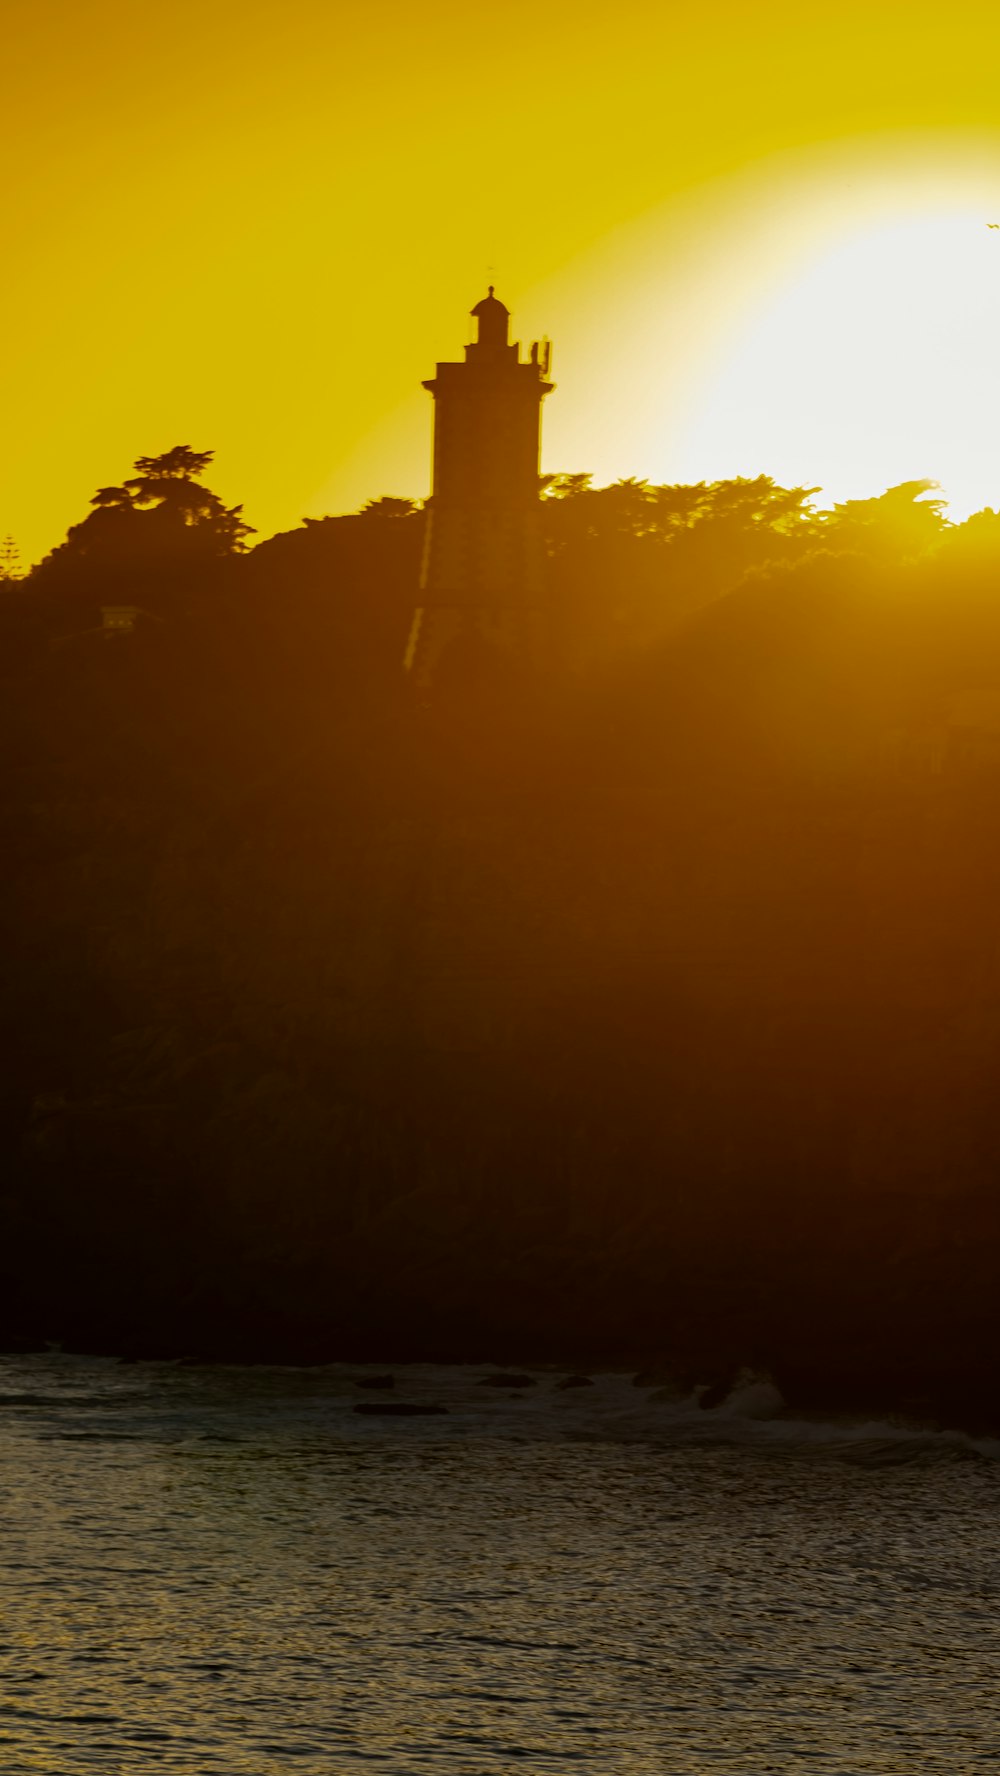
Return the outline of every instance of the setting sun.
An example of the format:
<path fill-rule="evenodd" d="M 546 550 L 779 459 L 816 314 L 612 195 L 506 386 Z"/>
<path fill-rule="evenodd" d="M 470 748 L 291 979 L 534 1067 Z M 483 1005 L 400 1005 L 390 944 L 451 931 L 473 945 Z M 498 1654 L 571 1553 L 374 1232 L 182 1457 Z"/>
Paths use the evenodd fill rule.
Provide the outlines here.
<path fill-rule="evenodd" d="M 347 14 L 303 0 L 282 8 L 175 0 L 165 21 L 108 0 L 86 7 L 12 0 L 5 10 L 3 338 L 0 527 L 34 561 L 138 455 L 184 440 L 215 451 L 222 497 L 242 503 L 258 537 L 382 493 L 427 495 L 429 411 L 419 383 L 462 343 L 467 312 L 492 280 L 511 309 L 516 337 L 552 336 L 558 393 L 545 414 L 544 467 L 659 480 L 754 472 L 872 491 L 919 468 L 943 483 L 959 511 L 989 498 L 996 479 L 986 418 L 993 368 L 987 325 L 1000 244 L 984 225 L 1000 215 L 1000 149 L 991 58 L 981 53 L 979 8 L 953 10 L 946 38 L 926 0 L 908 10 L 851 3 L 832 16 L 725 3 L 704 16 L 630 3 L 609 18 L 594 0 L 549 8 L 543 32 L 527 0 L 472 14 L 448 0 L 418 18 L 400 4 Z"/>
<path fill-rule="evenodd" d="M 681 446 L 684 472 L 695 476 L 764 466 L 780 480 L 803 480 L 822 486 L 828 498 L 862 497 L 895 481 L 928 477 L 939 481 L 955 518 L 1000 501 L 1000 237 L 987 230 L 981 207 L 965 211 L 875 223 L 834 243 L 772 298 L 763 302 L 719 361 Z"/>

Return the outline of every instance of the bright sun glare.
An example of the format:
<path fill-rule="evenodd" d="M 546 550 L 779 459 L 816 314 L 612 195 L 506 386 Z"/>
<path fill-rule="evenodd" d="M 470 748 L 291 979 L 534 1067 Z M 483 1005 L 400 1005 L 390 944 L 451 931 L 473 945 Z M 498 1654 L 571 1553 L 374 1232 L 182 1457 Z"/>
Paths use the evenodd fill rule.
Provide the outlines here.
<path fill-rule="evenodd" d="M 718 361 L 679 444 L 687 478 L 764 470 L 782 482 L 820 484 L 825 502 L 877 493 L 893 482 L 926 476 L 940 482 L 955 520 L 987 505 L 1000 506 L 1000 233 L 986 226 L 995 217 L 978 209 L 874 223 L 839 240 L 757 307 L 753 317 Z M 720 440 L 725 440 L 728 465 L 719 465 Z"/>

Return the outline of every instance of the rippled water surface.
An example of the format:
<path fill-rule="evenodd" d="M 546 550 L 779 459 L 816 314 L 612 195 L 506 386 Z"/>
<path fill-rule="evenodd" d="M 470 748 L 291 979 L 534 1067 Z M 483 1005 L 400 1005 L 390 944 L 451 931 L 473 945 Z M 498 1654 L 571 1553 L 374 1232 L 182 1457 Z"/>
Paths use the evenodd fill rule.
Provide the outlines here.
<path fill-rule="evenodd" d="M 1000 1447 L 895 1427 L 794 1421 L 760 1385 L 713 1413 L 606 1374 L 590 1388 L 558 1390 L 556 1375 L 537 1372 L 533 1388 L 482 1387 L 483 1370 L 398 1369 L 392 1393 L 361 1389 L 364 1369 L 234 1370 L 134 1366 L 53 1356 L 0 1359 L 1 1664 L 0 1771 L 10 1772 L 347 1772 L 363 1765 L 401 1773 L 592 1772 L 947 1772 L 1000 1768 Z M 358 1402 L 444 1405 L 443 1415 L 402 1419 L 357 1414 Z"/>

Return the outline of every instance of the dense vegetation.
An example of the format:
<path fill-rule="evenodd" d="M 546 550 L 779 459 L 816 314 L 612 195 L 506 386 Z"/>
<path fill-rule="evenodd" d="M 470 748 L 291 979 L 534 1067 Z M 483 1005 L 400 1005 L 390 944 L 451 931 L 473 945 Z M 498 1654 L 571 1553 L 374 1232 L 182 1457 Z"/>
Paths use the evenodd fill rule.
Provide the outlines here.
<path fill-rule="evenodd" d="M 122 1352 L 279 1358 L 453 1356 L 660 1363 L 685 1380 L 720 1381 L 745 1362 L 770 1368 L 792 1398 L 926 1405 L 942 1413 L 989 1417 L 998 1340 L 1000 957 L 1000 518 L 989 511 L 953 527 L 926 482 L 817 513 L 809 489 L 780 489 L 766 478 L 680 488 L 557 477 L 544 488 L 552 647 L 545 673 L 416 700 L 401 671 L 425 520 L 409 501 L 383 499 L 247 548 L 248 527 L 202 485 L 211 454 L 180 448 L 138 464 L 27 578 L 0 567 L 4 974 L 0 1003 L 5 1068 L 0 1094 L 0 1333 Z"/>

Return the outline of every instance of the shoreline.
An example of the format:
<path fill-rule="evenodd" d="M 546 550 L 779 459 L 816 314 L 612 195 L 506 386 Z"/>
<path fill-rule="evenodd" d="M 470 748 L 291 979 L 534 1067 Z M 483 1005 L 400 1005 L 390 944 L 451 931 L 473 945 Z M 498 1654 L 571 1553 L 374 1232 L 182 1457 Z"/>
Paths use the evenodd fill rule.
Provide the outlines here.
<path fill-rule="evenodd" d="M 692 1370 L 659 1358 L 572 1353 L 497 1353 L 496 1348 L 477 1344 L 460 1352 L 422 1345 L 402 1353 L 395 1341 L 362 1349 L 356 1345 L 303 1349 L 227 1344 L 190 1346 L 150 1339 L 124 1343 L 83 1337 L 67 1340 L 0 1334 L 0 1360 L 49 1356 L 99 1360 L 125 1366 L 255 1371 L 284 1370 L 291 1375 L 357 1369 L 359 1388 L 405 1386 L 408 1372 L 432 1368 L 455 1373 L 469 1368 L 483 1371 L 481 1381 L 521 1393 L 550 1381 L 552 1388 L 581 1388 L 604 1376 L 628 1380 L 640 1405 L 642 1399 L 671 1400 L 710 1415 L 726 1416 L 741 1392 L 753 1386 L 770 1389 L 776 1398 L 770 1417 L 792 1419 L 882 1420 L 920 1432 L 955 1433 L 975 1438 L 1000 1437 L 1000 1403 L 983 1405 L 988 1385 L 940 1376 L 930 1382 L 915 1375 L 888 1377 L 844 1371 L 817 1371 L 809 1377 L 781 1365 L 735 1364 L 722 1371 L 694 1376 Z M 364 1372 L 380 1371 L 374 1385 Z"/>

